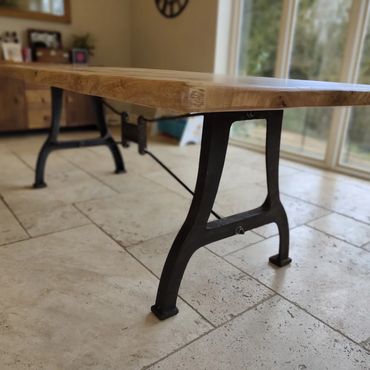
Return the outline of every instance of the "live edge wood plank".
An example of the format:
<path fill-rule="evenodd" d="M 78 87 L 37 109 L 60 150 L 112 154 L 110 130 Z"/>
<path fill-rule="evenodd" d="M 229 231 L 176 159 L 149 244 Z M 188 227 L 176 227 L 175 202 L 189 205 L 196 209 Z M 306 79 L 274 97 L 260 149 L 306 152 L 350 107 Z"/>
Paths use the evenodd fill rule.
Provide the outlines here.
<path fill-rule="evenodd" d="M 370 105 L 370 85 L 366 85 L 297 80 L 255 77 L 235 77 L 203 73 L 173 71 L 150 69 L 142 69 L 56 65 L 30 64 L 6 64 L 0 64 L 0 75 L 14 78 L 46 86 L 52 86 L 83 94 L 99 96 L 144 106 L 182 113 L 271 109 L 277 109 L 299 107 L 342 106 Z"/>

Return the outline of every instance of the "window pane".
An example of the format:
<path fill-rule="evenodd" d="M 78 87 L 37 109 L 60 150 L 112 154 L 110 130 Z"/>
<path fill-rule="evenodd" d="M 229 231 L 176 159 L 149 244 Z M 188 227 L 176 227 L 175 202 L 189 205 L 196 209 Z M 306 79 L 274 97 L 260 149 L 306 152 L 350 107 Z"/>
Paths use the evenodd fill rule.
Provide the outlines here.
<path fill-rule="evenodd" d="M 277 48 L 279 33 L 281 13 L 282 13 L 283 0 L 244 0 L 243 5 L 243 11 L 241 41 L 241 45 L 239 57 L 239 75 L 261 76 L 270 77 L 274 75 Z M 245 122 L 238 122 L 232 125 L 231 135 L 233 139 L 244 141 L 249 141 L 255 144 L 265 145 L 265 122 L 258 120 L 252 120 Z"/>
<path fill-rule="evenodd" d="M 346 37 L 350 8 L 353 0 L 299 0 L 289 76 L 290 78 L 335 81 L 340 80 L 340 71 Z M 241 49 L 239 63 L 239 75 L 273 76 L 275 65 L 276 55 L 283 1 L 257 0 L 244 0 L 244 6 L 242 28 Z M 305 108 L 303 109 L 289 109 L 285 110 L 282 143 L 283 149 L 318 158 L 323 160 L 326 150 L 326 146 L 333 109 L 329 108 Z M 232 138 L 259 144 L 264 144 L 264 123 L 249 121 L 245 123 L 239 123 L 232 125 Z"/>
<path fill-rule="evenodd" d="M 346 36 L 351 0 L 300 0 L 298 9 L 289 78 L 334 81 L 338 81 L 340 77 L 340 71 Z M 332 118 L 332 108 L 307 108 L 301 109 L 286 110 L 282 143 L 283 148 L 289 151 L 298 152 L 321 159 L 323 159 L 325 155 L 330 123 Z"/>
<path fill-rule="evenodd" d="M 341 163 L 348 166 L 353 167 L 361 168 L 367 171 L 370 171 L 370 109 L 364 107 L 352 108 L 352 110 L 344 147 L 342 150 Z M 361 83 L 370 84 L 370 25 L 369 23 L 367 31 L 361 63 L 359 82 Z"/>
<path fill-rule="evenodd" d="M 281 0 L 244 0 L 243 5 L 242 30 L 241 39 L 241 48 L 239 56 L 239 75 L 266 76 L 273 76 L 274 74 L 276 55 L 283 1 Z"/>

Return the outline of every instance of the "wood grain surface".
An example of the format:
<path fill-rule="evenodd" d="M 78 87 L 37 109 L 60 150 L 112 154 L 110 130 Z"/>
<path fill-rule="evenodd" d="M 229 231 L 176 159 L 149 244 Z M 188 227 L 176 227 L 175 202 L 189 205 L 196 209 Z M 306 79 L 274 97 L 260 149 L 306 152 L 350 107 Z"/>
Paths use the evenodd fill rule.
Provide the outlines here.
<path fill-rule="evenodd" d="M 342 106 L 370 105 L 370 85 L 351 84 L 256 77 L 238 77 L 201 73 L 146 69 L 119 68 L 40 64 L 12 64 L 2 63 L 0 67 L 0 75 L 46 86 L 52 86 L 79 93 L 104 97 L 143 106 L 181 113 L 273 109 L 297 107 Z"/>

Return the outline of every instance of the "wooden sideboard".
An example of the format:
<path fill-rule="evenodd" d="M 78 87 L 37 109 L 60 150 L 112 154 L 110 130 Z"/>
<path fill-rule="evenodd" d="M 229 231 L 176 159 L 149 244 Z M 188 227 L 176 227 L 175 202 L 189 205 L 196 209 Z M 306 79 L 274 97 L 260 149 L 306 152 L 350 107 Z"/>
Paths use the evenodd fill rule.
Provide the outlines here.
<path fill-rule="evenodd" d="M 0 77 L 0 132 L 22 131 L 35 129 L 46 128 L 50 126 L 51 112 L 51 98 L 50 89 L 37 85 L 6 77 Z M 62 126 L 66 127 L 91 125 L 96 123 L 96 119 L 91 99 L 87 96 L 71 92 L 65 92 L 62 117 Z"/>

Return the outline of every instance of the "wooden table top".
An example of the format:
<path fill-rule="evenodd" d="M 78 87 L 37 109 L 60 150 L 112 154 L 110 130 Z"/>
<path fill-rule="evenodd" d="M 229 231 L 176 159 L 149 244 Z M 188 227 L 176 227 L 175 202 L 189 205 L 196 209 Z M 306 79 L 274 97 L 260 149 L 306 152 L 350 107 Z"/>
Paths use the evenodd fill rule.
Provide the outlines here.
<path fill-rule="evenodd" d="M 299 80 L 256 77 L 236 77 L 203 73 L 173 71 L 150 69 L 95 67 L 64 65 L 55 65 L 34 63 L 28 64 L 5 64 L 0 64 L 0 75 L 11 77 L 46 86 L 57 87 L 83 94 L 100 96 L 125 102 L 180 113 L 226 111 L 273 109 L 299 107 L 340 106 L 370 105 L 370 85 L 366 85 Z"/>

